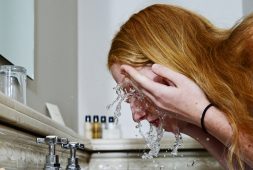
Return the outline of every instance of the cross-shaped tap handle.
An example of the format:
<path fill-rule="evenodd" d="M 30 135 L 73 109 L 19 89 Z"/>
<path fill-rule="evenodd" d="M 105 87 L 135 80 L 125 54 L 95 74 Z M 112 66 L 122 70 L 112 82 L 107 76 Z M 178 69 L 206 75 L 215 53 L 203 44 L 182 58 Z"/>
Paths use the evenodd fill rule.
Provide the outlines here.
<path fill-rule="evenodd" d="M 55 145 L 58 144 L 66 144 L 68 143 L 68 139 L 66 138 L 61 138 L 57 136 L 55 136 L 49 135 L 51 136 L 47 136 L 44 138 L 37 138 L 36 141 L 38 144 L 45 144 L 49 145 L 49 155 L 55 155 Z"/>
<path fill-rule="evenodd" d="M 61 145 L 64 147 L 62 148 L 71 149 L 84 149 L 84 144 L 81 144 L 77 142 L 70 142 L 66 144 Z"/>
<path fill-rule="evenodd" d="M 71 158 L 75 158 L 76 156 L 76 149 L 79 149 L 84 150 L 84 144 L 81 144 L 77 142 L 70 142 L 66 144 L 62 144 L 62 147 L 66 149 L 70 149 L 70 156 Z"/>
<path fill-rule="evenodd" d="M 68 139 L 66 138 L 61 138 L 57 136 L 55 136 L 49 135 L 51 136 L 47 136 L 44 138 L 37 138 L 37 141 L 35 141 L 39 144 L 66 144 L 68 143 Z"/>

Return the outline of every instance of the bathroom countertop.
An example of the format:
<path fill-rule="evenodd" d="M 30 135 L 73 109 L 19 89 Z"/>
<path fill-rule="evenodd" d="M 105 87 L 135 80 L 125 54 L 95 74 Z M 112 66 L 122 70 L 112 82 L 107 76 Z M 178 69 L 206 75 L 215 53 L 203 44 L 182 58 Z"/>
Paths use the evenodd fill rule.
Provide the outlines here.
<path fill-rule="evenodd" d="M 65 126 L 63 126 L 54 121 L 48 117 L 29 107 L 13 99 L 6 96 L 1 92 L 0 93 L 0 122 L 2 122 L 19 130 L 24 130 L 26 131 L 42 137 L 49 135 L 54 135 L 56 136 L 68 138 L 68 139 L 73 141 L 77 141 L 81 143 L 85 143 L 85 140 L 75 132 L 71 129 Z"/>
<path fill-rule="evenodd" d="M 0 123 L 2 122 L 19 130 L 23 130 L 39 136 L 43 137 L 49 135 L 54 135 L 67 138 L 72 141 L 75 141 L 86 144 L 85 145 L 86 150 L 91 151 L 110 151 L 131 150 L 146 149 L 146 147 L 143 138 L 125 139 L 92 139 L 94 140 L 85 139 L 79 135 L 71 129 L 56 122 L 39 112 L 25 105 L 6 96 L 0 92 Z M 187 138 L 183 138 L 183 149 L 204 149 L 201 145 L 193 139 L 189 137 L 185 137 Z M 171 147 L 175 141 L 175 139 L 172 135 L 172 137 L 164 137 L 160 143 L 162 149 L 167 149 Z"/>
<path fill-rule="evenodd" d="M 146 145 L 145 144 L 144 139 L 140 138 L 134 138 L 132 139 L 95 139 L 90 141 L 90 144 L 87 145 L 88 148 L 91 148 L 92 151 L 113 151 L 111 150 L 117 151 L 132 150 L 147 149 Z M 193 139 L 189 137 L 185 138 L 183 138 L 183 143 L 182 147 L 179 148 L 181 149 L 203 149 L 203 148 L 198 142 Z M 172 147 L 175 141 L 175 138 L 173 137 L 167 138 L 169 137 L 164 137 L 161 141 L 160 143 L 161 149 L 168 149 Z"/>

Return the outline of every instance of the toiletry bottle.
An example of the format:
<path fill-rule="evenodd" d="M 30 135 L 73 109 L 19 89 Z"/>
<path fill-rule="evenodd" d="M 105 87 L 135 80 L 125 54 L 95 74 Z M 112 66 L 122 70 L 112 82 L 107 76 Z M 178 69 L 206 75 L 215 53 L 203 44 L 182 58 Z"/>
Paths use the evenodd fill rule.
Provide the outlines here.
<path fill-rule="evenodd" d="M 91 139 L 92 137 L 92 126 L 91 119 L 91 115 L 87 115 L 85 116 L 84 129 L 84 137 L 88 139 Z"/>
<path fill-rule="evenodd" d="M 101 123 L 99 121 L 99 116 L 98 115 L 94 115 L 93 117 L 92 130 L 92 138 L 95 139 L 100 139 L 102 136 L 101 130 L 102 131 L 101 127 Z"/>
<path fill-rule="evenodd" d="M 116 139 L 121 138 L 121 131 L 120 126 L 119 124 L 115 124 L 115 121 L 113 116 L 110 116 L 108 119 L 107 131 L 106 136 L 105 138 L 108 139 Z"/>
<path fill-rule="evenodd" d="M 106 120 L 106 116 L 101 116 L 100 118 L 102 133 L 102 138 L 105 138 L 106 134 L 107 124 Z"/>

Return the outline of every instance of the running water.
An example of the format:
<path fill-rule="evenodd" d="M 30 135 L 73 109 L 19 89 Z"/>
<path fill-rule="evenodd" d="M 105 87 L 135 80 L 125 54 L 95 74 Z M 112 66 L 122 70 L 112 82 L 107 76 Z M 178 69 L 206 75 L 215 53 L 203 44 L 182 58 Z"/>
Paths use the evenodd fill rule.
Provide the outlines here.
<path fill-rule="evenodd" d="M 139 122 L 137 126 L 138 129 L 139 127 L 139 132 L 144 139 L 146 144 L 146 146 L 151 150 L 147 153 L 148 152 L 144 152 L 144 154 L 142 156 L 143 159 L 152 159 L 153 157 L 157 157 L 160 150 L 160 140 L 162 139 L 164 132 L 164 130 L 161 125 L 158 127 L 156 127 L 149 123 L 149 130 L 148 132 L 144 132 L 144 129 L 142 128 L 144 119 L 143 121 Z"/>
<path fill-rule="evenodd" d="M 178 152 L 178 148 L 182 146 L 183 142 L 182 136 L 178 129 L 177 128 L 177 132 L 175 134 L 176 141 L 174 143 L 171 149 L 172 149 L 171 154 L 173 156 L 177 156 Z"/>
<path fill-rule="evenodd" d="M 115 104 L 116 104 L 116 107 L 114 111 L 114 116 L 115 124 L 119 123 L 118 122 L 118 119 L 121 114 L 121 104 L 130 94 L 125 92 L 123 88 L 118 84 L 117 86 L 113 88 L 116 92 L 117 96 L 115 100 L 110 104 L 106 107 L 106 108 L 108 112 L 112 109 Z"/>
<path fill-rule="evenodd" d="M 144 121 L 140 121 L 137 126 L 135 127 L 139 129 L 139 131 L 140 135 L 144 138 L 146 145 L 150 150 L 148 153 L 145 152 L 142 157 L 144 159 L 152 159 L 153 157 L 157 157 L 160 150 L 160 142 L 163 136 L 164 132 L 164 130 L 162 126 L 163 124 L 163 118 L 166 113 L 157 107 L 153 106 L 155 105 L 150 102 L 145 95 L 135 88 L 131 82 L 127 82 L 130 84 L 130 88 L 127 90 L 123 86 L 123 85 L 118 84 L 117 86 L 113 88 L 116 92 L 117 97 L 116 98 L 113 102 L 106 107 L 107 108 L 107 112 L 113 112 L 115 121 L 115 124 L 117 124 L 119 119 L 119 117 L 121 114 L 121 105 L 123 101 L 130 100 L 134 100 L 134 102 L 139 103 L 138 107 L 136 111 L 139 111 L 152 110 L 152 114 L 160 115 L 159 116 L 159 124 L 157 127 L 149 123 L 149 131 L 144 133 L 143 122 Z M 183 143 L 181 134 L 180 133 L 178 129 L 175 133 L 175 136 L 176 140 L 171 148 L 172 150 L 171 154 L 176 157 L 178 150 L 178 149 L 182 144 Z"/>

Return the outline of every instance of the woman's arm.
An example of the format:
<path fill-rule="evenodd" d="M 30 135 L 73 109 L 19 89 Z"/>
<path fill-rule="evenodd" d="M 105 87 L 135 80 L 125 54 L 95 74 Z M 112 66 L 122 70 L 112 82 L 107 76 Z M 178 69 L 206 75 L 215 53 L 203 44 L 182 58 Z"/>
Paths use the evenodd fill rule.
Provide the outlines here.
<path fill-rule="evenodd" d="M 148 97 L 159 107 L 170 112 L 178 113 L 178 118 L 184 121 L 191 123 L 197 127 L 201 128 L 201 119 L 202 113 L 206 106 L 210 103 L 207 98 L 203 91 L 199 88 L 197 84 L 185 76 L 179 73 L 173 71 L 163 66 L 156 64 L 152 65 L 152 71 L 159 76 L 163 77 L 164 81 L 168 84 L 162 84 L 149 79 L 141 74 L 133 68 L 129 66 L 125 65 L 121 67 L 140 88 L 143 93 Z M 208 109 L 205 116 L 204 121 L 208 133 L 217 139 L 225 146 L 229 146 L 231 142 L 232 133 L 232 129 L 230 125 L 223 112 L 213 106 Z M 243 160 L 248 164 L 253 167 L 253 151 L 251 142 L 248 140 L 250 135 L 244 134 L 239 135 L 240 147 L 242 154 L 240 157 Z"/>
<path fill-rule="evenodd" d="M 226 158 L 227 152 L 227 148 L 219 141 L 211 135 L 207 133 L 206 133 L 200 128 L 194 125 L 184 121 L 173 118 L 170 116 L 165 115 L 163 118 L 163 120 L 162 124 L 165 131 L 171 132 L 175 132 L 179 130 L 181 134 L 182 133 L 185 134 L 191 137 L 200 143 L 225 169 L 227 169 Z"/>
<path fill-rule="evenodd" d="M 222 165 L 224 169 L 227 169 L 227 163 L 226 159 L 227 151 L 227 147 L 226 147 L 219 141 L 211 135 L 207 133 L 203 132 L 203 130 L 195 125 L 189 124 L 181 132 L 193 138 L 199 142 L 217 161 Z"/>

